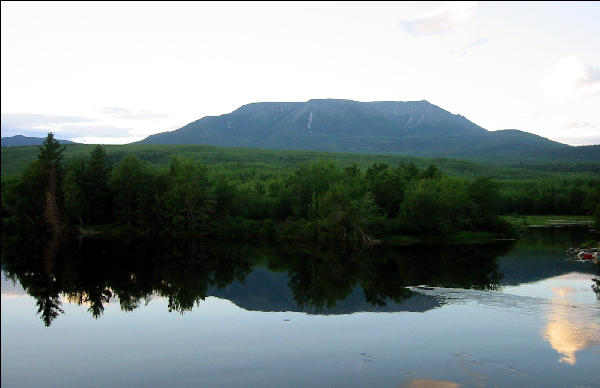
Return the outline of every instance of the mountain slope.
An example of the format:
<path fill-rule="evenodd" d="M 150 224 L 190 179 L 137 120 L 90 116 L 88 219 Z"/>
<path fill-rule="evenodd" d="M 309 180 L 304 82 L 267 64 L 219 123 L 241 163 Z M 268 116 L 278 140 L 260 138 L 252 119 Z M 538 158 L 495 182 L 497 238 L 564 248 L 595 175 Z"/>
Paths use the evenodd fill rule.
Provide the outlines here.
<path fill-rule="evenodd" d="M 35 145 L 42 145 L 45 138 L 31 137 L 20 135 L 17 135 L 9 137 L 1 137 L 1 146 L 4 147 L 30 146 Z M 67 140 L 56 139 L 62 144 L 77 144 L 77 143 Z"/>
<path fill-rule="evenodd" d="M 204 144 L 220 146 L 253 147 L 259 148 L 333 151 L 359 153 L 392 154 L 469 158 L 487 160 L 517 160 L 552 159 L 557 154 L 575 148 L 521 131 L 509 130 L 491 132 L 471 122 L 461 115 L 456 115 L 426 101 L 398 102 L 389 101 L 377 102 L 360 102 L 348 100 L 326 99 L 303 102 L 271 102 L 247 104 L 228 114 L 204 117 L 175 131 L 153 135 L 139 142 L 145 144 Z M 583 160 L 600 160 L 600 149 L 589 148 L 583 153 L 591 155 Z"/>

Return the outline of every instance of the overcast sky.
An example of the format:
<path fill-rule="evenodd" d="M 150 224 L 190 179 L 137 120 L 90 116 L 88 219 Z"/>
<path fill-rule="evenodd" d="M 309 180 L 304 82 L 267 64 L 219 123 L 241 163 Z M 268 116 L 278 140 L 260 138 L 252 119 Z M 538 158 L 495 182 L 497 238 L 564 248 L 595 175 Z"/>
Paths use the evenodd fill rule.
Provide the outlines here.
<path fill-rule="evenodd" d="M 564 3 L 480 3 L 472 2 L 432 3 L 224 3 L 85 3 L 81 4 L 1 2 L 1 136 L 20 134 L 43 137 L 50 129 L 59 138 L 91 143 L 127 143 L 154 133 L 172 130 L 205 116 L 228 113 L 245 103 L 266 101 L 304 101 L 315 98 L 339 98 L 363 101 L 394 100 L 400 101 L 425 100 L 465 117 L 488 130 L 519 129 L 572 145 L 600 144 L 600 2 Z"/>

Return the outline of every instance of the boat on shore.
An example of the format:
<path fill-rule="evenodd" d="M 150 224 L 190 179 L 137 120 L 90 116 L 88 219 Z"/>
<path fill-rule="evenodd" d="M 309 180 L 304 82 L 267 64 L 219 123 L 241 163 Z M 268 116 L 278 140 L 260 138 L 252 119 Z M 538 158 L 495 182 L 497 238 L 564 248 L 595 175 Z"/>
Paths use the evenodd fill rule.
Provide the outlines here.
<path fill-rule="evenodd" d="M 592 260 L 597 262 L 600 254 L 599 248 L 569 248 L 567 254 L 571 257 L 575 257 L 581 260 Z"/>

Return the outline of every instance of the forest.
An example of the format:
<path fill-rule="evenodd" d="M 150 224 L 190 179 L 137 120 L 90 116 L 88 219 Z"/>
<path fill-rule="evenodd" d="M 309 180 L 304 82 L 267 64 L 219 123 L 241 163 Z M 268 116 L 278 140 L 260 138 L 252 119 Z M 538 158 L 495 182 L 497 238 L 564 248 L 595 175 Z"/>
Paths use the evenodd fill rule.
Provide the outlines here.
<path fill-rule="evenodd" d="M 17 232 L 23 228 L 41 231 L 50 228 L 57 232 L 195 235 L 227 239 L 269 239 L 295 241 L 344 241 L 362 244 L 406 244 L 424 239 L 449 240 L 458 235 L 471 236 L 476 234 L 496 237 L 511 236 L 515 231 L 499 216 L 503 214 L 571 214 L 600 216 L 600 180 L 566 173 L 534 179 L 493 179 L 488 176 L 450 176 L 432 163 L 421 167 L 412 161 L 401 160 L 394 165 L 379 160 L 369 164 L 347 163 L 342 167 L 334 158 L 319 159 L 301 163 L 295 167 L 279 168 L 275 165 L 247 165 L 243 163 L 209 164 L 187 156 L 170 155 L 168 163 L 153 164 L 133 154 L 124 153 L 116 162 L 108 156 L 103 146 L 93 146 L 87 155 L 76 155 L 64 160 L 65 149 L 50 133 L 38 151 L 37 158 L 28 164 L 21 173 L 2 177 L 2 231 Z"/>

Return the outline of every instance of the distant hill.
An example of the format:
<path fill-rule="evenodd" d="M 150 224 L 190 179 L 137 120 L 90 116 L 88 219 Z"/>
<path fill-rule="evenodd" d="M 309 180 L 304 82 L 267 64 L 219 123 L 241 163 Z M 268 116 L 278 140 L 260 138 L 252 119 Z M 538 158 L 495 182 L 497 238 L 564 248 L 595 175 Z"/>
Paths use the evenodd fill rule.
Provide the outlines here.
<path fill-rule="evenodd" d="M 303 102 L 268 102 L 247 104 L 230 113 L 218 116 L 208 116 L 193 122 L 177 130 L 150 136 L 137 143 L 148 144 L 203 144 L 219 146 L 251 147 L 267 149 L 312 150 L 358 153 L 408 155 L 414 156 L 444 157 L 496 161 L 549 161 L 553 160 L 586 161 L 600 161 L 600 146 L 571 147 L 527 132 L 514 130 L 488 131 L 460 115 L 454 114 L 426 101 L 396 102 L 392 101 L 374 102 L 362 102 L 334 99 L 320 99 Z"/>
<path fill-rule="evenodd" d="M 9 137 L 1 137 L 1 147 L 12 147 L 23 146 L 42 145 L 45 138 L 31 137 L 20 135 L 17 135 Z M 67 140 L 56 139 L 62 144 L 77 144 L 77 143 Z"/>
<path fill-rule="evenodd" d="M 571 178 L 596 179 L 600 178 L 600 162 L 566 162 L 554 161 L 523 163 L 491 163 L 479 161 L 469 161 L 447 158 L 431 158 L 397 155 L 340 153 L 317 151 L 291 151 L 248 148 L 220 147 L 204 145 L 173 145 L 125 144 L 125 145 L 104 145 L 109 161 L 114 165 L 119 164 L 125 155 L 132 155 L 156 167 L 166 167 L 170 165 L 170 161 L 173 156 L 198 160 L 207 165 L 228 169 L 234 167 L 237 175 L 251 177 L 258 171 L 269 174 L 278 174 L 284 171 L 291 172 L 301 164 L 326 159 L 333 159 L 341 168 L 356 164 L 364 171 L 374 163 L 385 163 L 391 166 L 396 166 L 400 163 L 414 163 L 420 168 L 424 168 L 433 163 L 447 175 L 473 178 L 479 176 L 488 176 L 495 179 L 539 179 L 562 178 L 566 176 Z M 40 150 L 35 146 L 27 147 L 2 147 L 0 164 L 2 177 L 20 174 L 30 162 L 37 159 Z M 90 144 L 72 144 L 65 147 L 64 160 L 67 164 L 71 159 L 79 157 L 88 157 L 94 146 Z"/>

